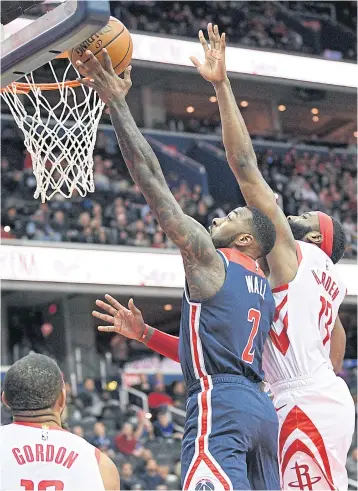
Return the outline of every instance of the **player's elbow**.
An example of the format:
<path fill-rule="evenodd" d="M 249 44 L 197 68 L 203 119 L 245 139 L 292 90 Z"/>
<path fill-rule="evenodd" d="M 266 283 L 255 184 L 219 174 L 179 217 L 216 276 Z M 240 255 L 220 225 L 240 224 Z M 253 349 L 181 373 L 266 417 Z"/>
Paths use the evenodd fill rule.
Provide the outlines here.
<path fill-rule="evenodd" d="M 338 359 L 339 358 L 333 359 L 331 359 L 331 361 L 335 374 L 339 374 L 342 370 L 343 366 L 343 355 Z"/>

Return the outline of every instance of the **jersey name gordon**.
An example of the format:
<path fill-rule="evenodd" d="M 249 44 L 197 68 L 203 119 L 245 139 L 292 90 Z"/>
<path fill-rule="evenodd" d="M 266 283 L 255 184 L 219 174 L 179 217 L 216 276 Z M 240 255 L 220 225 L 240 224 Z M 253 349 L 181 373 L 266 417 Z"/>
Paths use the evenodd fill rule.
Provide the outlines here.
<path fill-rule="evenodd" d="M 312 273 L 316 281 L 320 286 L 321 284 L 331 297 L 333 301 L 334 301 L 339 294 L 339 289 L 337 285 L 330 275 L 323 271 L 318 271 L 312 270 Z"/>
<path fill-rule="evenodd" d="M 21 448 L 12 448 L 12 452 L 18 464 L 23 465 L 27 463 L 38 462 L 42 462 L 55 463 L 61 465 L 69 470 L 77 458 L 79 454 L 73 451 L 70 451 L 62 446 L 56 449 L 55 449 L 54 445 L 48 444 L 36 444 L 34 445 L 25 445 Z"/>
<path fill-rule="evenodd" d="M 246 282 L 248 290 L 249 293 L 253 293 L 258 294 L 264 299 L 265 299 L 265 295 L 267 284 L 265 280 L 252 275 L 248 276 L 249 275 L 245 275 Z"/>

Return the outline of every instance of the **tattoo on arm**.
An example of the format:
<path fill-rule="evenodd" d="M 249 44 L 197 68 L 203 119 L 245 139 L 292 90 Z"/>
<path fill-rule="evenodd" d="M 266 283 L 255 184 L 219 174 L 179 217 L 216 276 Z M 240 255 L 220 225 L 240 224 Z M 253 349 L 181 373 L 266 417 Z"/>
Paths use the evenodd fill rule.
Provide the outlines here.
<path fill-rule="evenodd" d="M 183 259 L 191 297 L 199 300 L 212 295 L 217 283 L 221 276 L 220 271 L 224 272 L 222 261 L 217 255 L 210 236 L 204 227 L 184 213 L 172 194 L 166 182 L 156 155 L 137 127 L 135 122 L 125 101 L 115 101 L 110 107 L 110 114 L 112 122 L 124 160 L 133 179 L 140 189 L 164 232 L 180 249 Z"/>

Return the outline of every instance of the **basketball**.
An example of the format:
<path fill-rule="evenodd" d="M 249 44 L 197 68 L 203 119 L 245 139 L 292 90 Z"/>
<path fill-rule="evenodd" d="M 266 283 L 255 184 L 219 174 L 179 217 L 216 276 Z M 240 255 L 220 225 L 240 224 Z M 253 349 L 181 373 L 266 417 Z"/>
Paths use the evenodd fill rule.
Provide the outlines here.
<path fill-rule="evenodd" d="M 102 56 L 101 52 L 103 48 L 106 48 L 111 59 L 114 70 L 119 75 L 126 69 L 132 59 L 133 45 L 131 36 L 124 24 L 114 17 L 110 17 L 108 24 L 99 31 L 69 51 L 69 58 L 71 62 L 75 67 L 78 60 L 85 64 L 88 59 L 85 54 L 86 50 L 90 50 L 101 63 L 102 61 Z"/>

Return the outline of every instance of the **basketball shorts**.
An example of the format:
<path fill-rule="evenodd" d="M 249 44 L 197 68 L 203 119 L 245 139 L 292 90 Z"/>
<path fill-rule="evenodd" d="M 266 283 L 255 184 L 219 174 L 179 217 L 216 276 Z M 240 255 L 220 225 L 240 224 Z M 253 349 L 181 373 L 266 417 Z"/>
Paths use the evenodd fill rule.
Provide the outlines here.
<path fill-rule="evenodd" d="M 278 457 L 282 489 L 289 490 L 337 490 L 342 491 L 348 489 L 348 479 L 345 465 L 354 430 L 355 414 L 354 404 L 347 385 L 341 378 L 337 377 L 331 369 L 325 368 L 312 378 L 293 379 L 289 382 L 274 384 L 270 387 L 274 396 L 273 400 L 279 420 Z"/>
<path fill-rule="evenodd" d="M 187 416 L 182 444 L 182 489 L 187 490 L 248 490 L 252 489 L 269 490 L 276 490 L 280 489 L 277 453 L 278 420 L 272 403 L 267 394 L 261 391 L 259 385 L 251 382 L 244 377 L 228 375 L 205 376 L 188 387 Z"/>

